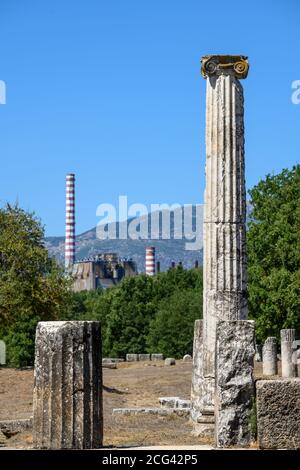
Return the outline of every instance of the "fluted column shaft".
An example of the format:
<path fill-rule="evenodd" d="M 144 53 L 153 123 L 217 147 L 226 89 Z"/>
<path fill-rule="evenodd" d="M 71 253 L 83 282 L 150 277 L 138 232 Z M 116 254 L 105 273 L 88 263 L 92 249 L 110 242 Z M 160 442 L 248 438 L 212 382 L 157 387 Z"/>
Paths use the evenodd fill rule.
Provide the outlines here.
<path fill-rule="evenodd" d="M 297 377 L 298 373 L 296 353 L 296 329 L 282 329 L 281 332 L 281 357 L 282 373 L 282 377 Z"/>
<path fill-rule="evenodd" d="M 101 334 L 99 322 L 87 321 L 57 321 L 55 322 L 41 322 L 37 325 L 34 382 L 33 417 L 33 432 L 34 444 L 35 448 L 54 449 L 81 449 L 98 448 L 102 446 L 103 423 L 102 414 L 102 377 L 101 354 Z"/>
<path fill-rule="evenodd" d="M 214 397 L 216 325 L 218 320 L 247 320 L 245 227 L 246 213 L 246 208 L 244 156 L 244 121 L 243 90 L 238 78 L 245 78 L 236 74 L 235 64 L 222 64 L 222 55 L 221 60 L 215 71 L 206 64 L 207 80 L 206 117 L 206 179 L 204 221 L 204 254 L 203 258 L 204 282 L 203 311 L 203 409 L 213 409 Z"/>

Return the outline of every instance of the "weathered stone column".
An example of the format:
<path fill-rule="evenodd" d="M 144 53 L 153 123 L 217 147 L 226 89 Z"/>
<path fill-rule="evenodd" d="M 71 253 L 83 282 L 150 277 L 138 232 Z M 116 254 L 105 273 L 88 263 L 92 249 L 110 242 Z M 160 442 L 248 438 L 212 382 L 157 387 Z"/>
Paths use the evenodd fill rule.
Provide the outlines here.
<path fill-rule="evenodd" d="M 297 377 L 297 363 L 295 337 L 296 332 L 295 329 L 282 329 L 281 332 L 281 355 L 282 373 L 282 377 Z"/>
<path fill-rule="evenodd" d="M 191 400 L 191 417 L 193 421 L 197 421 L 197 417 L 201 415 L 201 404 L 200 400 L 202 395 L 201 391 L 202 379 L 202 367 L 203 345 L 203 320 L 196 320 L 194 324 L 193 354 L 192 373 Z"/>
<path fill-rule="evenodd" d="M 33 439 L 35 448 L 52 449 L 81 449 L 98 448 L 102 446 L 103 427 L 102 410 L 102 372 L 101 349 L 101 332 L 99 322 L 87 321 L 56 321 L 52 322 L 40 322 L 37 327 L 36 336 L 36 349 L 34 379 L 33 419 Z"/>
<path fill-rule="evenodd" d="M 262 352 L 263 346 L 260 344 L 256 344 L 255 347 L 255 355 L 254 360 L 257 362 L 262 362 Z"/>
<path fill-rule="evenodd" d="M 219 447 L 228 447 L 233 445 L 244 446 L 249 446 L 251 442 L 251 433 L 250 424 L 254 401 L 254 381 L 253 377 L 255 346 L 255 325 L 254 321 L 244 320 L 246 321 L 237 320 L 239 321 L 218 321 L 216 335 L 216 380 L 215 415 L 216 422 L 215 429 L 216 445 Z"/>
<path fill-rule="evenodd" d="M 204 415 L 214 412 L 216 326 L 217 320 L 242 320 L 247 318 L 245 229 L 246 209 L 244 170 L 244 128 L 243 91 L 239 79 L 246 78 L 248 70 L 247 58 L 243 56 L 205 56 L 202 60 L 202 74 L 207 80 L 206 119 L 206 181 L 204 219 L 204 258 L 203 262 L 204 278 L 203 317 L 203 355 L 201 408 Z"/>
<path fill-rule="evenodd" d="M 2 340 L 0 340 L 0 365 L 5 365 L 6 363 L 6 345 L 4 341 Z"/>
<path fill-rule="evenodd" d="M 268 337 L 265 342 L 263 348 L 263 375 L 268 376 L 278 375 L 277 354 L 277 341 L 276 337 Z"/>

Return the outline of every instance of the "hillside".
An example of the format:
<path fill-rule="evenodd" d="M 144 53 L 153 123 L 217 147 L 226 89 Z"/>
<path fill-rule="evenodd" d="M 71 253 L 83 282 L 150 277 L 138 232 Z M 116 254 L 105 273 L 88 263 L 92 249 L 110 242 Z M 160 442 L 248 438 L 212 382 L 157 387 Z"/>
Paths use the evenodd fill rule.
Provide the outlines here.
<path fill-rule="evenodd" d="M 174 216 L 171 215 L 170 234 L 170 239 L 163 239 L 167 237 L 166 231 L 162 225 L 162 216 L 167 215 L 163 210 L 160 216 L 160 228 L 159 232 L 153 230 L 156 239 L 151 238 L 151 219 L 150 215 L 146 216 L 140 218 L 140 225 L 148 224 L 148 239 L 136 240 L 129 239 L 125 240 L 101 240 L 96 237 L 96 227 L 81 234 L 76 237 L 76 258 L 77 260 L 93 256 L 100 252 L 117 252 L 120 257 L 131 258 L 137 263 L 138 271 L 142 273 L 145 269 L 145 248 L 150 244 L 156 247 L 156 259 L 160 261 L 162 270 L 168 269 L 172 261 L 178 262 L 182 261 L 184 267 L 189 268 L 194 265 L 195 260 L 198 260 L 200 265 L 202 264 L 202 248 L 203 244 L 202 235 L 203 213 L 203 206 L 199 206 L 198 230 L 199 238 L 198 242 L 199 250 L 187 250 L 185 244 L 191 241 L 192 234 L 191 230 L 195 231 L 196 223 L 195 209 L 193 207 L 193 217 L 187 217 L 185 227 L 190 227 L 186 232 L 186 238 L 178 239 L 174 238 Z M 50 254 L 63 263 L 64 255 L 64 236 L 60 237 L 49 237 L 45 238 L 45 244 Z M 129 227 L 133 219 L 129 219 L 124 223 Z M 117 233 L 119 233 L 120 226 L 117 222 L 116 227 Z"/>

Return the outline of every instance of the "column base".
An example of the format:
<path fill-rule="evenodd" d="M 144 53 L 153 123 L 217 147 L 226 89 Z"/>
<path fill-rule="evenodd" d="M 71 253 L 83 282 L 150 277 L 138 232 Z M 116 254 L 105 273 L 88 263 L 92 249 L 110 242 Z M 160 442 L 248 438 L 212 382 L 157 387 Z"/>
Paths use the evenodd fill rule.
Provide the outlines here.
<path fill-rule="evenodd" d="M 196 437 L 214 437 L 215 429 L 215 420 L 214 413 L 209 412 L 205 412 L 198 417 L 196 422 L 193 421 L 193 428 L 192 435 Z"/>

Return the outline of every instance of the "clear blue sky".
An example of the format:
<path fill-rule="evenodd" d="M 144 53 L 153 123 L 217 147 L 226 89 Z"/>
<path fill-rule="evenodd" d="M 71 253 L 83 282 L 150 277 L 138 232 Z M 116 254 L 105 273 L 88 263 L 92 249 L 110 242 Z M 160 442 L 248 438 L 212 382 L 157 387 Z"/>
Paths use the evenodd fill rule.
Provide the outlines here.
<path fill-rule="evenodd" d="M 203 203 L 205 154 L 204 135 L 205 103 L 205 82 L 199 74 L 201 56 L 212 53 L 249 55 L 250 70 L 247 80 L 243 81 L 245 93 L 246 165 L 247 188 L 251 187 L 268 173 L 278 172 L 299 162 L 300 132 L 300 107 L 291 103 L 291 83 L 300 78 L 299 43 L 300 2 L 296 0 L 212 1 L 188 0 L 0 0 L 0 79 L 5 81 L 7 88 L 7 105 L 0 105 L 0 203 L 18 201 L 21 206 L 38 214 L 45 225 L 47 235 L 64 235 L 64 221 L 65 173 L 75 171 L 77 180 L 77 234 L 97 224 L 96 206 L 103 202 L 116 204 L 119 194 L 127 194 L 130 203 Z"/>

